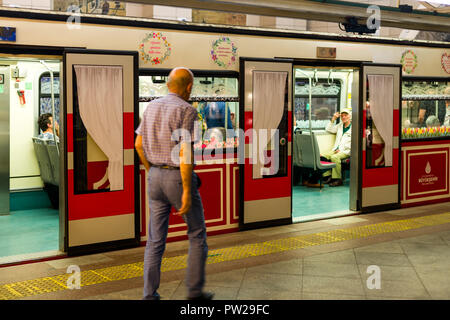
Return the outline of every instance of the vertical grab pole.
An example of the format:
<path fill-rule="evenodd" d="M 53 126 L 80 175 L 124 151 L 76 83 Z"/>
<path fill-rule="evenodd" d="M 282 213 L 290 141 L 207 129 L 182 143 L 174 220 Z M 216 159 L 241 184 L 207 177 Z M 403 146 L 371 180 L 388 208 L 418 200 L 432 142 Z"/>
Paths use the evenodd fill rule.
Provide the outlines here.
<path fill-rule="evenodd" d="M 44 65 L 50 73 L 51 94 L 52 112 L 53 124 L 57 123 L 56 122 L 55 114 L 54 95 L 54 77 L 53 72 L 45 62 L 41 60 L 40 63 Z M 54 126 L 53 138 L 58 154 L 59 157 L 59 147 L 56 141 L 56 135 L 55 128 Z"/>

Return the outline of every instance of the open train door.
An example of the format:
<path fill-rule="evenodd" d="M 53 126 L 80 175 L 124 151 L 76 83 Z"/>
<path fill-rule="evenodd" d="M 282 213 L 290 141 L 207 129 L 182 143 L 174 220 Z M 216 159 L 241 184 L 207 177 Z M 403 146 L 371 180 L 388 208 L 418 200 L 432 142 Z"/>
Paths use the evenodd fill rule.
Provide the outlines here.
<path fill-rule="evenodd" d="M 292 189 L 291 170 L 291 151 L 289 147 L 292 135 L 292 64 L 291 60 L 240 58 L 240 122 L 241 126 L 239 143 L 240 185 L 240 228 L 243 229 L 292 223 L 291 212 L 291 193 Z"/>
<path fill-rule="evenodd" d="M 362 116 L 362 137 L 361 182 L 360 194 L 361 204 L 360 210 L 364 212 L 397 208 L 400 207 L 400 145 L 399 141 L 400 129 L 401 83 L 401 65 L 387 65 L 364 63 L 361 68 L 362 84 L 362 100 L 360 104 L 360 109 Z"/>
<path fill-rule="evenodd" d="M 135 130 L 138 124 L 138 52 L 86 50 L 67 50 L 64 54 L 63 66 L 64 90 L 64 118 L 63 137 L 61 145 L 61 153 L 64 157 L 65 193 L 64 250 L 70 255 L 88 253 L 135 246 L 139 245 L 139 223 L 138 178 L 139 161 L 134 150 Z"/>

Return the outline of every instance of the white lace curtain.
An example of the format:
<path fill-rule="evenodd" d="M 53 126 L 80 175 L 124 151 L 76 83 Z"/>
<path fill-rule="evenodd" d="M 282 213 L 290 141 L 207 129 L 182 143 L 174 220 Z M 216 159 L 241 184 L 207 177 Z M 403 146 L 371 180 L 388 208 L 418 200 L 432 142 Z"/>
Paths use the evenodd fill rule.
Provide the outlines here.
<path fill-rule="evenodd" d="M 392 166 L 393 148 L 393 114 L 394 98 L 393 75 L 368 75 L 370 98 L 369 96 L 370 113 L 377 129 L 385 144 L 384 149 L 385 166 Z"/>
<path fill-rule="evenodd" d="M 77 88 L 80 116 L 87 131 L 95 142 L 108 158 L 109 162 L 107 170 L 111 191 L 123 189 L 123 91 L 123 87 L 122 66 L 102 66 L 74 65 L 77 79 Z"/>
<path fill-rule="evenodd" d="M 287 72 L 254 71 L 253 76 L 253 128 L 257 134 L 258 141 L 253 140 L 253 148 L 259 148 L 256 159 L 253 159 L 253 179 L 262 178 L 264 164 L 260 156 L 270 143 L 281 121 L 284 110 L 284 105 L 286 84 Z M 266 146 L 261 145 L 259 140 L 268 136 Z M 277 153 L 271 156 L 272 160 L 271 166 L 273 166 L 275 161 L 274 156 L 278 157 Z M 259 131 L 264 128 L 267 131 Z"/>

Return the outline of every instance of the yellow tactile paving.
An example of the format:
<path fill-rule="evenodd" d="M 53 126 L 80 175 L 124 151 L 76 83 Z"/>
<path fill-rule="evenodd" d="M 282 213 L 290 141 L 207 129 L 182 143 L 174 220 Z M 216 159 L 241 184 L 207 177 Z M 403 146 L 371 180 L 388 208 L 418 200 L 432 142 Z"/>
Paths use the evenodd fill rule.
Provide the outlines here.
<path fill-rule="evenodd" d="M 211 264 L 270 254 L 290 250 L 363 238 L 381 234 L 417 229 L 423 227 L 450 223 L 450 213 L 443 213 L 415 218 L 405 219 L 339 229 L 262 242 L 212 250 L 209 251 L 207 263 Z M 0 300 L 7 300 L 18 299 L 68 289 L 67 282 L 71 274 L 63 274 L 51 277 L 47 277 L 0 285 Z M 86 286 L 114 281 L 134 278 L 143 276 L 143 262 L 134 263 L 91 270 L 80 271 L 80 286 Z M 162 272 L 184 269 L 187 265 L 187 254 L 163 259 L 161 268 Z"/>

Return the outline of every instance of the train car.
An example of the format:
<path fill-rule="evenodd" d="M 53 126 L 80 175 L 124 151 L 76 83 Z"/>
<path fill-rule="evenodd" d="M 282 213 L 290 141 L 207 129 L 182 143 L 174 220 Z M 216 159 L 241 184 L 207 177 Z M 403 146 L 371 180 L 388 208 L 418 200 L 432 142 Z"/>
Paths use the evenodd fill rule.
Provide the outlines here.
<path fill-rule="evenodd" d="M 303 32 L 154 21 L 149 19 L 116 18 L 84 15 L 78 21 L 65 14 L 10 9 L 0 11 L 2 25 L 15 29 L 15 40 L 0 44 L 0 83 L 2 136 L 1 168 L 0 264 L 134 247 L 145 244 L 149 215 L 145 171 L 134 150 L 135 131 L 148 102 L 167 93 L 166 80 L 172 67 L 183 66 L 193 70 L 195 78 L 191 102 L 200 112 L 195 146 L 196 170 L 202 181 L 201 191 L 208 234 L 212 235 L 249 229 L 440 202 L 449 200 L 450 100 L 450 44 L 440 42 L 408 41 L 362 36 L 337 36 Z M 328 125 L 336 113 L 349 115 L 352 125 L 345 126 L 348 148 L 346 156 L 336 162 L 322 156 L 335 150 L 336 133 Z M 37 121 L 42 114 L 51 114 L 53 130 L 59 125 L 59 136 L 45 141 Z M 186 227 L 181 217 L 171 216 L 168 241 L 186 239 Z M 335 183 L 323 183 L 330 170 Z M 223 122 L 210 121 L 211 115 Z"/>

